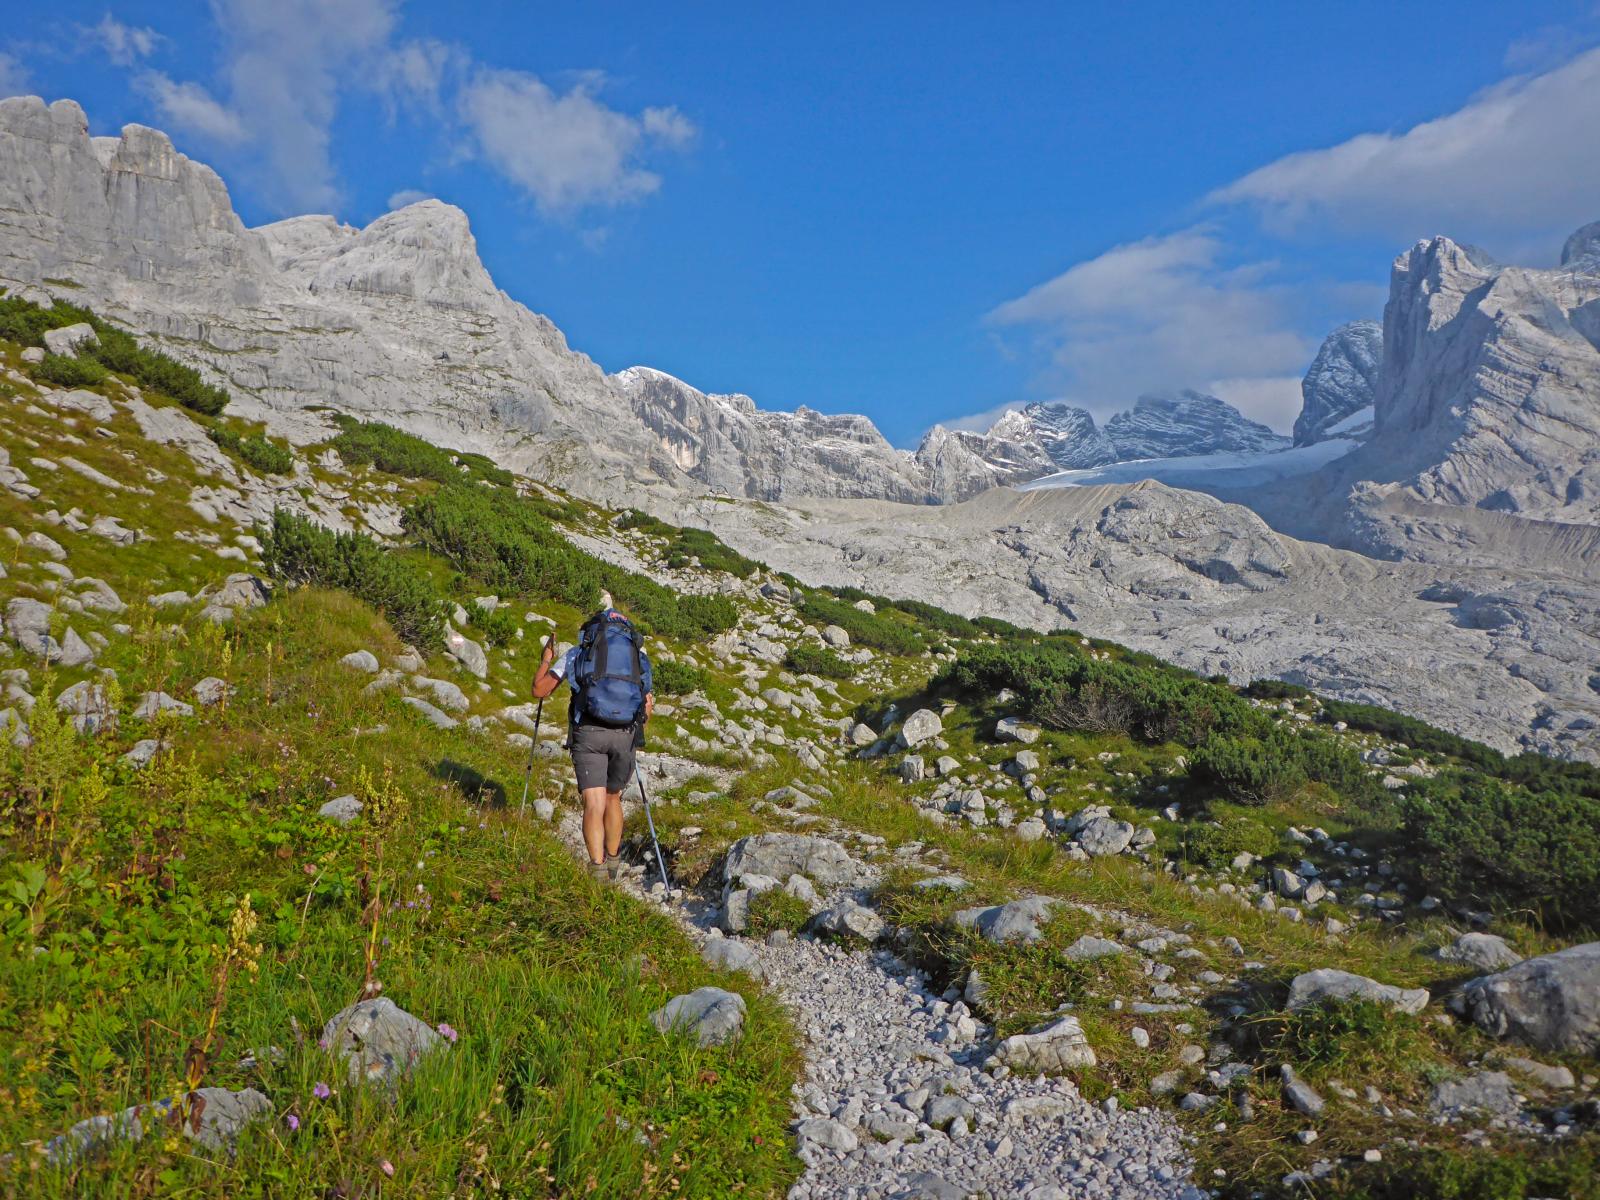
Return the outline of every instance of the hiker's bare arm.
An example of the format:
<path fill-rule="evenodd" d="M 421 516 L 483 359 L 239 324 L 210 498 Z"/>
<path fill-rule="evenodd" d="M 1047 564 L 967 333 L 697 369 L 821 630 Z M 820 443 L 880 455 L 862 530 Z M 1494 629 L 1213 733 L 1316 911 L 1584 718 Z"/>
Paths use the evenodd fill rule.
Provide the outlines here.
<path fill-rule="evenodd" d="M 547 643 L 532 685 L 532 694 L 535 699 L 544 699 L 553 693 L 560 685 L 562 679 L 550 671 L 554 656 L 553 641 Z"/>

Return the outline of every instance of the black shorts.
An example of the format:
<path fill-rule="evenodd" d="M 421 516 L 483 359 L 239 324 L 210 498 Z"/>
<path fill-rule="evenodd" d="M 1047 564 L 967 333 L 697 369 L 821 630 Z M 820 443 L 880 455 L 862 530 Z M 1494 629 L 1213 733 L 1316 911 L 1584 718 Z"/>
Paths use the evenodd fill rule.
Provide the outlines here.
<path fill-rule="evenodd" d="M 607 792 L 621 793 L 633 777 L 635 758 L 635 730 L 631 727 L 617 729 L 595 725 L 580 725 L 573 731 L 570 746 L 579 792 L 603 786 Z"/>

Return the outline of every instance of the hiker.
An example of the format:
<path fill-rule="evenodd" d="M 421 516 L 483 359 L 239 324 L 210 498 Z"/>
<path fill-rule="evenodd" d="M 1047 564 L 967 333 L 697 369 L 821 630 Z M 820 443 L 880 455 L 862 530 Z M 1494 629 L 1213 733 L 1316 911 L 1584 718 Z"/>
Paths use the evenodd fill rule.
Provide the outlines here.
<path fill-rule="evenodd" d="M 583 808 L 583 833 L 591 874 L 598 879 L 616 879 L 623 869 L 619 854 L 623 825 L 621 794 L 633 774 L 636 750 L 643 744 L 644 725 L 653 712 L 652 672 L 637 629 L 606 597 L 606 605 L 583 625 L 577 644 L 555 663 L 553 638 L 547 641 L 532 687 L 533 698 L 541 700 L 553 693 L 565 679 L 571 690 L 568 742 Z"/>

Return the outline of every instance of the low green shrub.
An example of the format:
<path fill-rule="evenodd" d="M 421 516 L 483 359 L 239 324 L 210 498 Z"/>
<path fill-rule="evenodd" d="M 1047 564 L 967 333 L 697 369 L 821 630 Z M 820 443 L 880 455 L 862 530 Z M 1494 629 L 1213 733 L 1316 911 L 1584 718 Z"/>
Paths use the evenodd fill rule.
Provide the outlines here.
<path fill-rule="evenodd" d="M 499 593 L 553 599 L 587 611 L 598 607 L 603 580 L 603 565 L 567 542 L 546 519 L 507 489 L 473 487 L 454 482 L 415 502 L 401 516 L 404 529 L 428 549 L 449 560 L 456 568 Z"/>
<path fill-rule="evenodd" d="M 784 663 L 789 670 L 802 674 L 811 674 L 824 678 L 840 680 L 851 678 L 854 673 L 854 667 L 832 651 L 824 647 L 807 644 L 800 644 L 789 648 Z"/>
<path fill-rule="evenodd" d="M 1600 1200 L 1600 1138 L 1592 1134 L 1549 1146 L 1405 1147 L 1385 1148 L 1383 1162 L 1369 1167 L 1357 1165 L 1347 1178 L 1329 1179 L 1339 1200 L 1522 1200 L 1526 1197 L 1561 1197 L 1565 1200 Z"/>
<path fill-rule="evenodd" d="M 1198 824 L 1185 827 L 1181 845 L 1183 857 L 1187 860 L 1213 869 L 1226 866 L 1242 852 L 1265 858 L 1277 849 L 1279 839 L 1273 829 L 1259 821 L 1244 817 L 1231 817 L 1219 822 Z"/>
<path fill-rule="evenodd" d="M 227 406 L 230 398 L 224 389 L 206 382 L 197 370 L 181 363 L 161 352 L 141 347 L 131 335 L 94 318 L 98 341 L 86 351 L 111 370 L 131 376 L 141 387 L 167 395 L 185 407 L 205 415 L 217 415 Z"/>
<path fill-rule="evenodd" d="M 469 623 L 474 629 L 481 633 L 491 646 L 504 647 L 512 644 L 523 624 L 508 607 L 502 605 L 492 610 L 474 603 L 466 606 Z"/>
<path fill-rule="evenodd" d="M 679 528 L 640 510 L 630 508 L 613 521 L 614 528 L 621 530 L 640 530 L 666 540 L 666 565 L 673 570 L 686 567 L 693 558 L 705 569 L 727 572 L 739 578 L 747 578 L 764 567 L 756 561 L 734 551 L 708 530 L 690 527 Z"/>
<path fill-rule="evenodd" d="M 1600 928 L 1600 800 L 1567 792 L 1533 790 L 1491 779 L 1458 776 L 1416 781 L 1409 790 L 1401 836 L 1407 864 L 1422 879 L 1454 899 L 1501 909 L 1527 909 L 1538 913 L 1547 925 L 1560 929 Z"/>
<path fill-rule="evenodd" d="M 428 479 L 443 483 L 459 482 L 464 479 L 481 480 L 499 486 L 509 486 L 514 478 L 483 455 L 455 452 L 381 422 L 363 422 L 345 415 L 337 415 L 333 418 L 342 430 L 330 443 L 345 462 L 356 465 L 370 464 L 385 472 L 415 479 Z"/>
<path fill-rule="evenodd" d="M 810 592 L 798 608 L 806 619 L 821 625 L 836 625 L 844 629 L 855 643 L 875 648 L 894 655 L 907 656 L 920 653 L 924 647 L 917 631 L 908 624 L 890 618 L 880 613 L 866 613 L 845 602 L 831 598 L 819 592 Z"/>
<path fill-rule="evenodd" d="M 1330 700 L 1322 701 L 1323 718 L 1330 722 L 1343 722 L 1351 729 L 1374 733 L 1419 751 L 1450 756 L 1489 776 L 1537 790 L 1550 789 L 1577 793 L 1600 800 L 1600 768 L 1587 762 L 1555 760 L 1530 751 L 1510 758 L 1490 747 L 1434 727 L 1409 716 L 1373 706 Z"/>
<path fill-rule="evenodd" d="M 608 588 L 616 602 L 647 632 L 688 642 L 700 642 L 733 627 L 737 623 L 738 609 L 729 597 L 718 595 L 681 595 L 643 576 L 625 572 L 608 564 L 600 564 Z"/>
<path fill-rule="evenodd" d="M 206 383 L 198 371 L 182 364 L 162 352 L 141 347 L 131 335 L 105 322 L 88 309 L 59 300 L 47 309 L 19 297 L 0 297 L 0 337 L 25 345 L 42 346 L 46 331 L 84 322 L 94 327 L 97 341 L 85 347 L 78 359 L 49 355 L 35 370 L 38 377 L 61 386 L 92 386 L 104 380 L 107 369 L 130 376 L 142 388 L 163 393 L 191 410 L 214 416 L 227 406 L 229 398 L 224 389 Z"/>
<path fill-rule="evenodd" d="M 264 473 L 275 474 L 289 474 L 293 471 L 294 460 L 291 452 L 260 435 L 241 435 L 231 430 L 215 427 L 207 430 L 208 437 L 215 443 L 234 454 L 247 464 Z"/>
<path fill-rule="evenodd" d="M 110 372 L 95 359 L 51 354 L 46 354 L 42 361 L 33 368 L 36 377 L 59 387 L 91 387 L 104 382 Z"/>
<path fill-rule="evenodd" d="M 1292 739 L 1270 732 L 1265 738 L 1212 735 L 1195 750 L 1189 765 L 1190 777 L 1202 786 L 1215 790 L 1231 801 L 1249 806 L 1262 806 L 1282 801 L 1293 794 L 1309 780 L 1298 761 Z"/>
<path fill-rule="evenodd" d="M 799 932 L 810 919 L 811 913 L 805 902 L 781 888 L 772 888 L 749 897 L 747 936 L 760 939 L 770 933 L 781 929 L 793 933 Z"/>
<path fill-rule="evenodd" d="M 1242 691 L 1245 696 L 1252 699 L 1269 700 L 1278 700 L 1287 699 L 1296 700 L 1310 697 L 1313 693 L 1306 687 L 1281 680 L 1269 678 L 1260 678 L 1251 681 Z"/>
<path fill-rule="evenodd" d="M 717 595 L 681 595 L 647 578 L 603 562 L 570 543 L 537 506 L 508 489 L 452 483 L 415 502 L 402 516 L 402 526 L 426 548 L 449 560 L 459 570 L 499 593 L 552 599 L 589 612 L 599 606 L 602 588 L 648 633 L 695 643 L 735 626 L 739 610 L 729 597 Z"/>
<path fill-rule="evenodd" d="M 1051 728 L 1096 733 L 1124 734 L 1153 742 L 1175 741 L 1193 747 L 1214 731 L 1265 732 L 1272 727 L 1270 719 L 1227 688 L 1216 686 L 1178 669 L 1129 657 L 1120 660 L 1091 657 L 1065 637 L 1039 640 L 1006 642 L 971 648 L 941 672 L 936 683 L 986 695 L 1008 687 L 1019 693 L 1028 716 Z"/>
<path fill-rule="evenodd" d="M 664 659 L 652 662 L 652 681 L 655 692 L 662 695 L 682 695 L 694 692 L 703 692 L 709 681 L 707 673 L 702 669 L 680 661 Z"/>
<path fill-rule="evenodd" d="M 696 558 L 704 569 L 726 572 L 740 578 L 748 578 L 762 568 L 762 564 L 741 554 L 729 547 L 708 530 L 693 528 L 680 529 L 669 548 L 669 553 Z"/>
<path fill-rule="evenodd" d="M 364 534 L 336 533 L 300 515 L 277 508 L 269 525 L 258 528 L 264 565 L 275 578 L 346 590 L 384 614 L 399 637 L 429 651 L 443 647 L 445 624 L 450 607 L 436 592 L 430 579 Z"/>

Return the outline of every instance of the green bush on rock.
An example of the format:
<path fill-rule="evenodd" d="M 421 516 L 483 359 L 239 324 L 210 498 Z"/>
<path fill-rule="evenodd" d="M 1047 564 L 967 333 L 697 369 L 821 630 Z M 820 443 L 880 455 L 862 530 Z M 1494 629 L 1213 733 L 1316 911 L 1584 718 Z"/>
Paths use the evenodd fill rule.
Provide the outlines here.
<path fill-rule="evenodd" d="M 792 671 L 802 674 L 810 674 L 829 679 L 842 680 L 851 678 L 854 673 L 852 665 L 830 650 L 819 646 L 804 644 L 798 644 L 788 649 L 784 664 Z"/>
<path fill-rule="evenodd" d="M 1491 779 L 1457 778 L 1417 781 L 1410 790 L 1402 833 L 1403 844 L 1415 873 L 1452 898 L 1503 908 L 1525 908 L 1539 913 L 1545 922 L 1560 929 L 1600 926 L 1600 800 L 1565 792 L 1535 792 Z"/>
<path fill-rule="evenodd" d="M 274 511 L 271 524 L 258 530 L 264 565 L 276 578 L 346 590 L 384 614 L 399 637 L 427 650 L 442 648 L 449 605 L 437 594 L 430 579 L 364 534 L 334 532 L 298 514 L 279 509 Z"/>
<path fill-rule="evenodd" d="M 241 435 L 231 430 L 217 427 L 207 430 L 208 437 L 216 444 L 236 455 L 247 464 L 264 473 L 275 474 L 288 474 L 292 472 L 294 461 L 292 452 L 258 435 Z"/>

